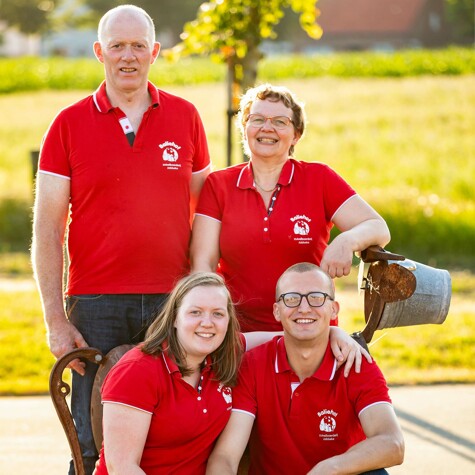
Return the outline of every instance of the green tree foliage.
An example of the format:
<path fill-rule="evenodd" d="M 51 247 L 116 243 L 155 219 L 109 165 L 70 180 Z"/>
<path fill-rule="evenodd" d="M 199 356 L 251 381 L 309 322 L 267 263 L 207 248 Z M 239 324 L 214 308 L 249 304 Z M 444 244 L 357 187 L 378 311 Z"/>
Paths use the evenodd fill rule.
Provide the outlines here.
<path fill-rule="evenodd" d="M 320 38 L 322 31 L 317 22 L 319 12 L 316 6 L 317 0 L 212 0 L 202 4 L 198 12 L 197 18 L 185 25 L 181 43 L 174 47 L 170 55 L 174 57 L 195 54 L 206 54 L 228 64 L 233 82 L 240 90 L 244 90 L 255 83 L 257 76 L 257 66 L 259 61 L 263 56 L 259 48 L 264 39 L 272 39 L 276 37 L 275 28 L 283 18 L 286 9 L 290 8 L 299 15 L 300 25 L 311 38 Z"/>
<path fill-rule="evenodd" d="M 474 43 L 475 41 L 475 4 L 473 0 L 445 0 L 446 4 L 447 19 L 451 27 L 453 39 L 459 42 Z"/>
<path fill-rule="evenodd" d="M 50 27 L 50 14 L 60 2 L 56 0 L 0 0 L 0 11 L 1 19 L 7 22 L 8 25 L 17 27 L 22 33 L 29 34 L 37 33 L 45 31 Z"/>
<path fill-rule="evenodd" d="M 106 11 L 119 5 L 128 4 L 132 3 L 142 8 L 149 13 L 154 20 L 156 26 L 157 32 L 166 32 L 171 35 L 174 44 L 179 41 L 179 35 L 183 28 L 184 23 L 194 18 L 202 0 L 159 0 L 75 0 L 75 5 L 71 4 L 68 12 L 63 13 L 63 18 L 69 17 L 70 19 L 75 11 L 75 19 L 76 25 L 80 25 L 96 27 L 99 20 Z M 78 5 L 82 5 L 83 11 L 79 16 L 77 13 Z"/>

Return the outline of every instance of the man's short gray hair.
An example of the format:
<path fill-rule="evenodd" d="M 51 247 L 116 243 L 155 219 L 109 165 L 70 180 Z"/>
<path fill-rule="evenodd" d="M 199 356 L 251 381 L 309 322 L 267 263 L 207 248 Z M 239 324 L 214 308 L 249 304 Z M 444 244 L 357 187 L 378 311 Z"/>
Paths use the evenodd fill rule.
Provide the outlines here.
<path fill-rule="evenodd" d="M 118 14 L 123 13 L 127 13 L 131 15 L 135 15 L 142 16 L 146 21 L 148 23 L 149 31 L 150 46 L 152 47 L 155 42 L 155 28 L 154 23 L 152 19 L 148 13 L 143 9 L 139 7 L 134 5 L 127 4 L 118 6 L 107 11 L 103 16 L 99 22 L 98 29 L 98 41 L 102 44 L 104 44 L 104 32 L 107 26 L 107 24 L 112 18 Z"/>

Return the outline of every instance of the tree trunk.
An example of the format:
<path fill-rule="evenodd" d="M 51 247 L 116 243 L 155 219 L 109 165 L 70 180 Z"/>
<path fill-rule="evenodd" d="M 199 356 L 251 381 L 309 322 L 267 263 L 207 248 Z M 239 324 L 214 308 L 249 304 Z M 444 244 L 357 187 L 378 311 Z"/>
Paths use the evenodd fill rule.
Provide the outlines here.
<path fill-rule="evenodd" d="M 248 88 L 252 87 L 256 84 L 258 72 L 258 63 L 262 58 L 262 54 L 259 50 L 257 46 L 250 44 L 246 56 L 242 59 L 243 77 L 242 75 L 241 88 L 244 93 Z"/>

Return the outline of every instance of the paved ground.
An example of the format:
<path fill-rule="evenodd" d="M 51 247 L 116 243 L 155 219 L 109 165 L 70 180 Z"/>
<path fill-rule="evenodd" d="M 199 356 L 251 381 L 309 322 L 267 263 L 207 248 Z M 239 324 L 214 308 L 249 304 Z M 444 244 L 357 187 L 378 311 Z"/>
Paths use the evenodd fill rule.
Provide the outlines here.
<path fill-rule="evenodd" d="M 475 475 L 475 385 L 437 385 L 433 386 L 399 387 L 391 388 L 391 395 L 405 434 L 406 446 L 406 459 L 402 466 L 390 469 L 391 475 L 411 474 L 438 475 Z M 0 398 L 0 475 L 65 475 L 69 457 L 68 445 L 49 398 L 41 397 Z"/>

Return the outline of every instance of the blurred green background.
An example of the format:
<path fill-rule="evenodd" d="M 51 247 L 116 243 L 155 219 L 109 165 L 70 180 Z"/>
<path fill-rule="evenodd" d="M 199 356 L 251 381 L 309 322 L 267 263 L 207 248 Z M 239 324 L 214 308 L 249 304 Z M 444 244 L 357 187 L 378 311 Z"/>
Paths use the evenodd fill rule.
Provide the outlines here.
<path fill-rule="evenodd" d="M 342 74 L 312 76 L 308 71 L 320 69 L 318 57 L 274 57 L 263 62 L 259 80 L 288 85 L 305 103 L 309 122 L 306 134 L 296 149 L 297 159 L 327 162 L 347 179 L 388 221 L 393 237 L 388 249 L 420 262 L 449 269 L 453 279 L 453 296 L 449 316 L 442 326 L 428 325 L 395 329 L 376 333 L 371 350 L 391 384 L 475 381 L 475 252 L 475 208 L 473 191 L 475 136 L 475 77 L 473 69 L 449 74 L 409 74 L 407 67 L 404 74 L 383 73 L 385 55 L 370 53 L 344 53 L 324 57 Z M 0 394 L 40 393 L 46 391 L 49 371 L 54 361 L 47 348 L 38 295 L 32 283 L 28 253 L 31 231 L 31 210 L 33 195 L 30 152 L 39 148 L 42 136 L 59 109 L 84 96 L 100 82 L 101 72 L 99 67 L 96 83 L 83 90 L 80 74 L 77 83 L 71 79 L 71 90 L 59 90 L 43 85 L 37 89 L 0 94 Z M 160 85 L 160 71 L 167 68 L 168 90 L 195 102 L 205 123 L 214 169 L 226 166 L 226 90 L 223 67 L 204 59 L 187 59 L 185 68 L 160 62 L 153 67 L 152 79 Z M 357 294 L 355 279 L 354 275 L 337 281 L 342 301 L 341 326 L 349 331 L 363 329 L 363 301 Z M 45 67 L 73 77 L 76 61 L 20 59 L 6 62 L 35 75 Z M 442 61 L 457 62 L 461 57 L 465 68 L 474 62 L 474 50 L 457 49 L 427 52 L 427 58 L 440 65 Z M 361 76 L 348 65 L 363 63 L 378 70 L 376 77 Z M 170 84 L 175 67 L 193 76 L 193 83 L 183 85 L 177 72 L 178 84 Z M 401 64 L 411 64 L 414 52 L 398 52 Z M 242 159 L 236 133 L 234 139 L 234 163 Z M 82 60 L 84 69 L 98 70 L 93 60 Z M 294 70 L 307 71 L 302 78 L 294 78 Z M 424 51 L 418 51 L 417 56 L 424 57 Z M 5 69 L 0 59 L 0 72 Z"/>

